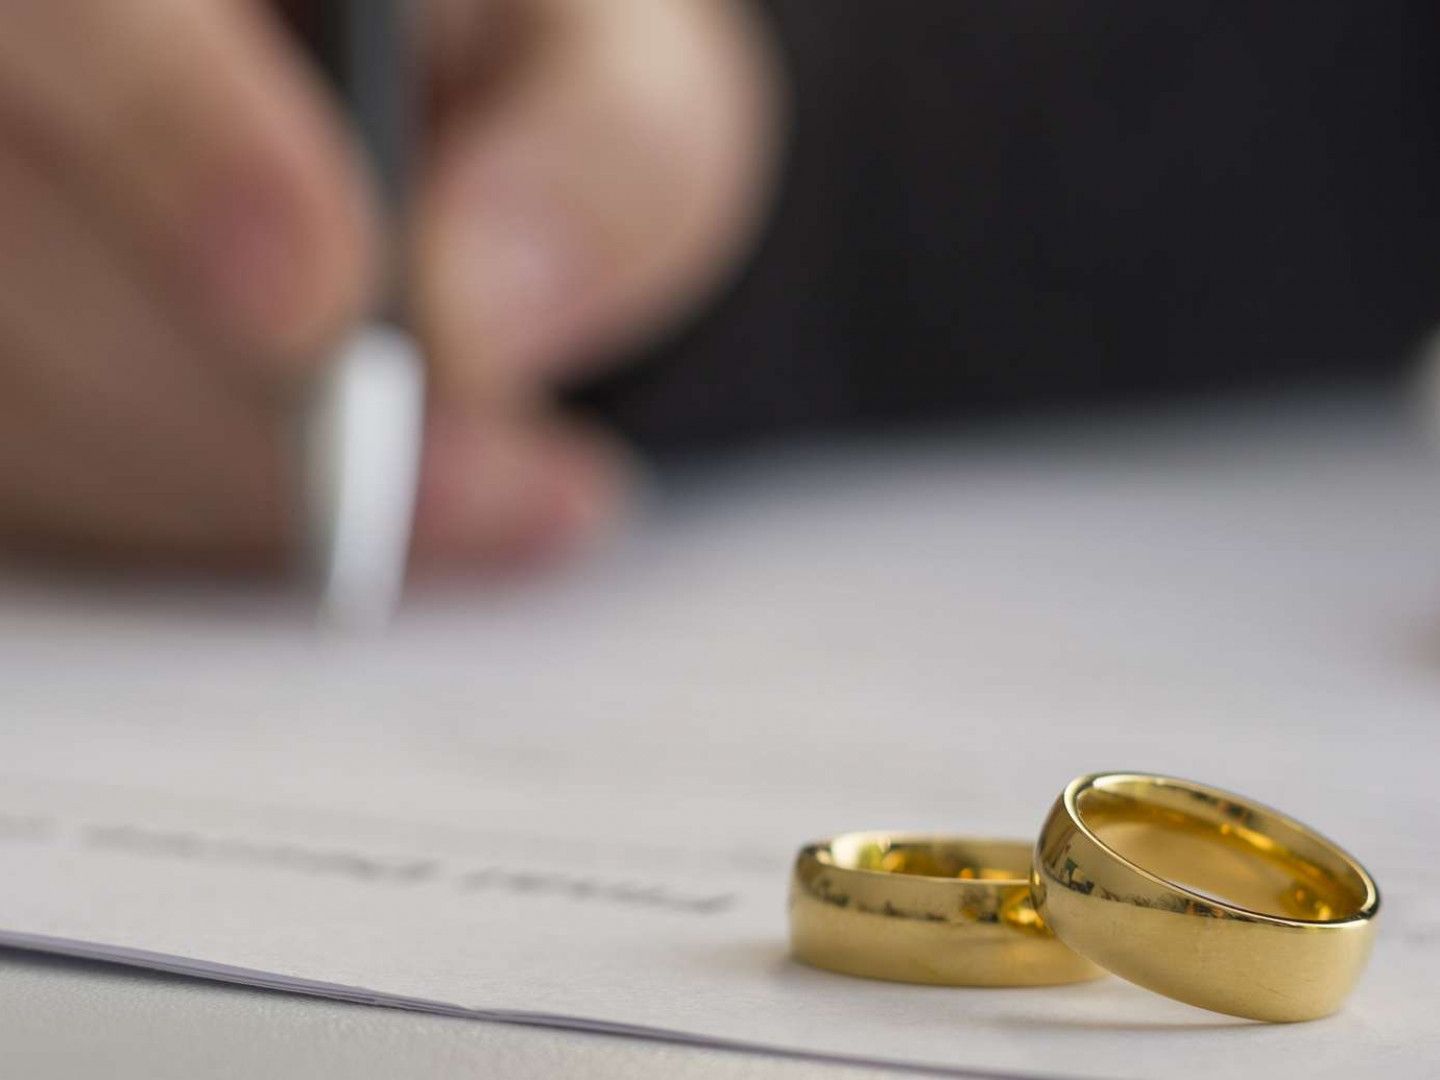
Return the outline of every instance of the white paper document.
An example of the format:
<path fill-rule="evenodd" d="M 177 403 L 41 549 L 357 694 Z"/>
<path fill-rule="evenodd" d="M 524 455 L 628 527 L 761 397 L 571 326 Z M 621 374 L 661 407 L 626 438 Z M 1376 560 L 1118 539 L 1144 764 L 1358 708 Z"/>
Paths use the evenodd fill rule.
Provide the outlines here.
<path fill-rule="evenodd" d="M 323 640 L 280 599 L 137 588 L 117 595 L 19 582 L 0 591 L 0 942 L 379 1004 L 990 1074 L 1055 1077 L 1426 1076 L 1440 1067 L 1440 794 L 1440 469 L 1387 412 L 1320 404 L 1180 421 L 769 456 L 694 479 L 621 549 L 578 572 L 529 586 L 419 597 L 385 641 Z M 1030 838 L 1070 777 L 1096 768 L 1166 771 L 1252 795 L 1321 829 L 1366 862 L 1384 894 L 1378 944 L 1367 976 L 1340 1015 L 1308 1025 L 1268 1026 L 1206 1013 L 1115 980 L 1055 989 L 968 990 L 867 982 L 804 968 L 785 955 L 788 862 L 800 843 L 852 828 L 903 828 Z"/>

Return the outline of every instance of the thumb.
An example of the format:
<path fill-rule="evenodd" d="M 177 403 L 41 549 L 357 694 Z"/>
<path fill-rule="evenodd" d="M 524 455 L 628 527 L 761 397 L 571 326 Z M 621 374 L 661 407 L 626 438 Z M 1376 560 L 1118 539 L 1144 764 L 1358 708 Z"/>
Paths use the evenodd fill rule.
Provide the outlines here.
<path fill-rule="evenodd" d="M 473 396 L 505 396 L 581 373 L 662 330 L 713 287 L 748 241 L 768 178 L 775 85 L 766 41 L 745 7 L 723 0 L 676 4 L 671 0 L 545 0 L 512 58 L 487 85 L 452 100 L 421 209 L 416 270 L 418 315 L 431 348 L 438 387 Z"/>

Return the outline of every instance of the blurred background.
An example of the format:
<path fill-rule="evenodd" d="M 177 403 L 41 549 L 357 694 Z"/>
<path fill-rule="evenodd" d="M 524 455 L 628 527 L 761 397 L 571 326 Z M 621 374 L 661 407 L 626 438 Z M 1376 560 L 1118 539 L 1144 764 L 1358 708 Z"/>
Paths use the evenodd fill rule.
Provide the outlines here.
<path fill-rule="evenodd" d="M 11 13 L 0 73 L 5 100 L 0 343 L 0 541 L 44 560 L 275 570 L 296 547 L 298 466 L 285 424 L 356 323 L 397 291 L 427 358 L 431 396 L 415 547 L 416 569 L 504 571 L 549 561 L 626 521 L 648 464 L 819 436 L 969 429 L 974 423 L 1070 416 L 1251 393 L 1372 392 L 1399 387 L 1437 316 L 1435 86 L 1424 54 L 1440 19 L 1428 3 L 1271 6 L 1097 4 L 811 3 L 796 1 L 433 0 L 412 7 L 417 108 L 408 205 L 388 218 L 346 108 L 320 60 L 335 5 L 294 0 L 279 5 L 164 4 L 148 15 Z M 179 32 L 195 41 L 183 60 L 165 46 Z"/>
<path fill-rule="evenodd" d="M 370 734 L 324 767 L 333 785 L 397 765 L 488 775 L 513 756 L 620 800 L 671 798 L 664 776 L 590 776 L 594 754 L 566 747 L 583 729 L 618 755 L 664 743 L 688 791 L 753 792 L 759 781 L 715 748 L 746 755 L 766 731 L 778 782 L 830 740 L 838 775 L 899 708 L 925 737 L 996 749 L 996 730 L 1065 728 L 1057 763 L 1101 733 L 1187 770 L 1187 726 L 1219 712 L 1248 739 L 1281 740 L 1300 723 L 1345 725 L 1393 666 L 1399 730 L 1413 731 L 1412 684 L 1433 657 L 1432 523 L 1440 514 L 1422 428 L 1435 403 L 1415 374 L 1440 296 L 1438 89 L 1425 50 L 1440 32 L 1431 3 L 1266 5 L 1091 3 L 809 3 L 802 0 L 437 0 L 408 7 L 414 132 L 404 206 L 386 203 L 334 62 L 335 3 L 167 3 L 7 12 L 0 74 L 0 502 L 13 760 L 86 776 L 129 765 L 168 784 L 260 755 L 268 779 L 301 800 L 338 732 Z M 308 388 L 388 295 L 397 298 L 428 365 L 427 415 L 408 601 L 388 636 L 351 641 L 315 634 L 314 590 L 294 580 L 300 464 L 292 432 Z M 928 755 L 863 797 L 926 817 L 950 797 L 949 765 Z M 1010 746 L 995 775 L 1048 792 Z M 1217 771 L 1272 773 L 1270 752 Z M 315 753 L 275 756 L 294 737 Z"/>
<path fill-rule="evenodd" d="M 759 433 L 1054 411 L 1222 391 L 1393 380 L 1436 320 L 1433 197 L 1440 158 L 1432 138 L 1437 92 L 1423 52 L 1436 33 L 1435 11 L 1421 4 L 1278 6 L 1091 4 L 953 4 L 908 0 L 880 10 L 864 4 L 769 3 L 795 102 L 777 209 L 743 279 L 672 349 L 594 392 L 590 399 L 649 444 L 693 446 Z"/>
<path fill-rule="evenodd" d="M 37 775 L 222 787 L 236 772 L 298 804 L 388 788 L 401 802 L 541 815 L 562 778 L 651 830 L 712 827 L 719 813 L 794 818 L 770 843 L 780 859 L 804 833 L 895 817 L 932 824 L 953 814 L 953 764 L 940 749 L 994 755 L 990 775 L 969 797 L 1019 832 L 1064 773 L 1134 759 L 1236 785 L 1300 784 L 1299 802 L 1347 784 L 1324 763 L 1354 747 L 1358 714 L 1407 776 L 1433 702 L 1437 496 L 1422 428 L 1435 402 L 1415 374 L 1440 296 L 1438 89 L 1425 50 L 1440 32 L 1431 3 L 1266 5 L 1094 3 L 809 3 L 802 0 L 438 0 L 409 7 L 415 128 L 406 206 L 386 205 L 328 51 L 337 4 L 166 4 L 10 10 L 0 54 L 0 476 L 0 539 L 14 555 L 3 588 L 10 762 Z M 314 591 L 294 581 L 299 460 L 290 431 L 312 382 L 389 294 L 425 353 L 429 386 L 410 593 L 390 633 L 353 640 L 315 633 Z M 1317 772 L 1277 775 L 1302 730 Z M 830 783 L 874 758 L 877 782 L 858 791 Z M 896 756 L 886 733 L 898 724 L 928 748 Z M 1212 724 L 1257 752 L 1190 736 Z"/>

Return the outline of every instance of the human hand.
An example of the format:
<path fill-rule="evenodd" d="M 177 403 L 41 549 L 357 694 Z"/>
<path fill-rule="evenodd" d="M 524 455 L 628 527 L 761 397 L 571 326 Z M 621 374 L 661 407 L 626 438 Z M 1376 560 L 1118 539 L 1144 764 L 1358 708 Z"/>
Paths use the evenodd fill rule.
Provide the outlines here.
<path fill-rule="evenodd" d="M 251 0 L 22 0 L 0 15 L 0 542 L 41 548 L 202 563 L 271 561 L 287 541 L 295 476 L 285 424 L 308 378 L 372 300 L 380 227 L 363 166 L 332 98 L 272 9 Z M 426 50 L 435 107 L 407 251 L 415 327 L 431 358 L 433 395 L 416 540 L 418 559 L 504 562 L 553 550 L 610 516 L 624 487 L 622 458 L 601 437 L 553 415 L 549 391 L 621 356 L 697 304 L 742 252 L 763 201 L 779 99 L 765 35 L 738 0 L 428 0 Z M 286 14 L 303 20 L 306 4 L 290 0 Z"/>

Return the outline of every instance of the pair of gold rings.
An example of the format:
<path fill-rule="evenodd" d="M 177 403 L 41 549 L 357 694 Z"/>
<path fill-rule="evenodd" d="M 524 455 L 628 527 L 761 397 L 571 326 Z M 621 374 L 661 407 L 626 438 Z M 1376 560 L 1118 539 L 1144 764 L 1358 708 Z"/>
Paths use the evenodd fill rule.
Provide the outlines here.
<path fill-rule="evenodd" d="M 814 966 L 853 975 L 908 982 L 986 987 L 1055 985 L 1092 979 L 1110 972 L 1169 997 L 1227 1014 L 1268 1021 L 1303 1021 L 1334 1013 L 1356 983 L 1370 952 L 1379 904 L 1377 885 L 1363 867 L 1336 845 L 1295 820 L 1243 797 L 1192 782 L 1148 774 L 1110 773 L 1078 777 L 1059 796 L 1035 843 L 857 832 L 802 848 L 794 866 L 790 902 L 791 945 L 795 957 Z"/>

